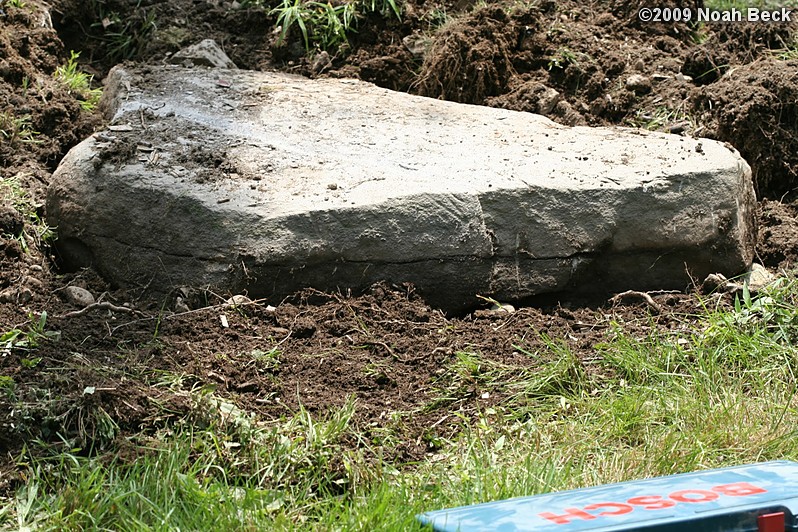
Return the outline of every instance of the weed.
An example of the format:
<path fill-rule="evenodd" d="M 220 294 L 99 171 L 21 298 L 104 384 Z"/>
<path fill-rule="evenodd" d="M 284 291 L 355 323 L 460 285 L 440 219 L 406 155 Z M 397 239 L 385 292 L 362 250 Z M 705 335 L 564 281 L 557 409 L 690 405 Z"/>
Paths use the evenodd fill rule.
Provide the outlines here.
<path fill-rule="evenodd" d="M 279 358 L 280 354 L 280 350 L 277 348 L 273 348 L 268 351 L 265 351 L 258 349 L 253 350 L 250 354 L 258 369 L 265 371 L 274 371 L 279 368 L 280 362 Z"/>
<path fill-rule="evenodd" d="M 444 6 L 440 8 L 435 8 L 427 12 L 421 18 L 426 22 L 428 31 L 433 31 L 444 26 L 449 21 L 449 17 Z"/>
<path fill-rule="evenodd" d="M 281 4 L 269 11 L 269 15 L 277 15 L 276 26 L 280 28 L 279 44 L 285 43 L 293 27 L 298 27 L 307 52 L 311 52 L 312 47 L 322 50 L 338 50 L 348 45 L 348 34 L 355 32 L 359 15 L 371 13 L 379 13 L 385 17 L 394 14 L 401 19 L 401 9 L 395 0 L 351 0 L 334 5 L 330 2 L 323 2 L 300 0 L 281 0 Z M 261 2 L 254 2 L 250 5 L 261 5 Z"/>
<path fill-rule="evenodd" d="M 16 385 L 15 381 L 12 377 L 4 375 L 0 375 L 0 388 L 5 394 L 8 400 L 14 400 L 14 392 Z M 1 338 L 0 342 L 2 342 Z"/>
<path fill-rule="evenodd" d="M 43 311 L 38 319 L 31 313 L 29 316 L 30 324 L 26 330 L 15 328 L 9 330 L 0 335 L 0 355 L 5 356 L 17 349 L 24 350 L 30 350 L 36 347 L 43 340 L 57 340 L 60 336 L 60 332 L 56 331 L 46 331 L 47 312 Z M 30 359 L 27 367 L 35 367 L 41 359 Z"/>
<path fill-rule="evenodd" d="M 90 111 L 94 110 L 102 94 L 102 90 L 98 88 L 91 89 L 91 83 L 94 77 L 79 70 L 77 60 L 80 54 L 70 50 L 70 58 L 66 64 L 57 68 L 54 75 L 57 80 L 64 84 L 71 94 L 74 94 L 79 101 L 82 109 L 86 111 Z"/>
<path fill-rule="evenodd" d="M 313 7 L 311 19 L 313 28 L 317 28 L 312 37 L 321 50 L 337 49 L 348 43 L 347 32 L 352 30 L 354 19 L 354 3 L 346 3 L 334 6 L 330 3 L 310 2 L 309 5 Z"/>
<path fill-rule="evenodd" d="M 561 47 L 556 51 L 554 55 L 549 58 L 548 66 L 548 70 L 552 70 L 553 68 L 564 69 L 571 64 L 579 64 L 579 55 L 571 50 L 567 47 Z"/>
<path fill-rule="evenodd" d="M 32 369 L 36 367 L 41 362 L 42 358 L 40 357 L 36 357 L 32 358 L 24 358 L 20 359 L 20 363 L 24 368 Z"/>
<path fill-rule="evenodd" d="M 91 11 L 97 21 L 90 26 L 101 33 L 99 40 L 105 44 L 106 50 L 106 59 L 113 62 L 119 62 L 131 59 L 140 54 L 148 43 L 153 32 L 157 29 L 155 13 L 152 11 L 148 12 L 141 8 L 141 0 L 137 1 L 131 8 L 131 12 L 123 18 L 118 12 L 106 9 L 104 0 L 91 0 Z"/>
<path fill-rule="evenodd" d="M 641 110 L 636 111 L 635 116 L 627 120 L 630 125 L 652 131 L 666 130 L 670 132 L 678 127 L 693 130 L 697 127 L 697 123 L 694 117 L 686 113 L 680 106 L 674 109 L 665 106 L 661 106 L 656 108 L 653 112 Z"/>
<path fill-rule="evenodd" d="M 19 235 L 10 235 L 18 240 L 24 251 L 28 253 L 28 238 L 40 246 L 53 241 L 56 237 L 54 230 L 43 221 L 39 213 L 40 205 L 35 204 L 30 196 L 22 187 L 20 183 L 20 175 L 9 178 L 0 179 L 0 197 L 10 202 L 13 208 L 21 214 L 27 223 Z"/>
<path fill-rule="evenodd" d="M 12 111 L 5 111 L 0 114 L 0 139 L 12 145 L 18 142 L 25 143 L 40 143 L 36 138 L 40 133 L 34 130 L 31 124 L 31 115 L 16 116 Z"/>
<path fill-rule="evenodd" d="M 399 6 L 396 2 L 396 0 L 367 0 L 367 3 L 364 2 L 364 11 L 381 14 L 383 17 L 387 17 L 393 14 L 401 21 L 401 10 Z M 445 10 L 444 15 L 445 17 Z"/>
<path fill-rule="evenodd" d="M 277 44 L 284 42 L 292 27 L 296 25 L 300 28 L 303 38 L 306 50 L 310 49 L 308 30 L 307 25 L 311 18 L 311 12 L 301 0 L 282 0 L 282 4 L 278 7 L 273 9 L 268 13 L 271 15 L 277 14 L 276 24 L 281 30 L 280 37 Z"/>

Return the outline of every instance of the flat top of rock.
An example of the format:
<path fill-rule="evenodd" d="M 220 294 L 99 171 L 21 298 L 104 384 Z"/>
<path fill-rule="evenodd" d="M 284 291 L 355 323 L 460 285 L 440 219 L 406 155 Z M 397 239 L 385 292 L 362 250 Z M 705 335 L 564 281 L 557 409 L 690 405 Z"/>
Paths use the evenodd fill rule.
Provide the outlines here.
<path fill-rule="evenodd" d="M 148 149 L 131 170 L 145 178 L 159 179 L 154 164 L 186 179 L 194 193 L 203 190 L 208 201 L 229 202 L 231 207 L 262 207 L 276 215 L 384 201 L 409 195 L 475 193 L 532 185 L 553 189 L 671 188 L 672 175 L 680 179 L 725 169 L 738 174 L 742 158 L 717 142 L 622 128 L 564 127 L 538 115 L 447 102 L 398 93 L 355 80 L 322 79 L 312 81 L 279 73 L 167 67 L 137 73 L 115 69 L 105 96 L 115 124 L 130 124 L 132 130 L 113 134 Z"/>

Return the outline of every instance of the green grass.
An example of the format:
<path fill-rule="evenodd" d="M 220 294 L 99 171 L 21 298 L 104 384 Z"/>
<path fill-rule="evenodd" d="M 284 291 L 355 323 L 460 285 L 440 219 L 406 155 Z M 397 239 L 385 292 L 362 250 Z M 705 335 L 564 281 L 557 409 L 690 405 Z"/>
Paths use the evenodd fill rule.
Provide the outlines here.
<path fill-rule="evenodd" d="M 99 88 L 92 88 L 91 83 L 94 77 L 79 70 L 77 60 L 80 54 L 70 50 L 70 58 L 66 64 L 58 67 L 55 72 L 54 76 L 59 81 L 77 98 L 80 103 L 82 109 L 86 111 L 91 111 L 95 109 L 102 95 L 102 90 Z"/>
<path fill-rule="evenodd" d="M 31 116 L 27 114 L 19 116 L 10 111 L 3 111 L 0 115 L 0 142 L 7 143 L 13 145 L 20 143 L 39 143 L 40 141 L 36 138 L 40 133 L 34 130 L 31 121 Z"/>
<path fill-rule="evenodd" d="M 21 185 L 20 180 L 23 175 L 19 174 L 10 178 L 0 179 L 0 198 L 10 203 L 12 207 L 20 213 L 25 223 L 21 234 L 9 235 L 18 241 L 25 252 L 29 252 L 29 242 L 40 246 L 54 241 L 56 237 L 54 230 L 43 220 L 40 214 L 40 205 L 36 204 L 31 196 Z M 3 116 L 0 115 L 0 122 Z"/>
<path fill-rule="evenodd" d="M 350 0 L 339 3 L 323 2 L 312 0 L 281 0 L 279 4 L 269 11 L 269 15 L 276 15 L 276 26 L 280 31 L 279 44 L 291 38 L 292 33 L 299 32 L 306 51 L 310 53 L 320 50 L 337 52 L 346 48 L 351 34 L 356 32 L 358 20 L 371 13 L 377 13 L 386 18 L 394 16 L 401 19 L 401 6 L 394 0 Z M 242 4 L 247 7 L 263 8 L 265 3 L 261 0 L 250 0 Z"/>
<path fill-rule="evenodd" d="M 192 417 L 139 443 L 137 460 L 79 459 L 72 451 L 28 463 L 30 481 L 0 511 L 0 525 L 58 530 L 115 529 L 415 530 L 414 514 L 440 508 L 603 483 L 773 459 L 798 459 L 798 402 L 797 397 L 798 281 L 783 279 L 755 298 L 745 291 L 734 308 L 708 306 L 697 316 L 681 316 L 680 327 L 666 331 L 647 320 L 634 324 L 608 323 L 604 340 L 586 360 L 576 356 L 565 341 L 541 335 L 519 343 L 517 363 L 499 363 L 476 350 L 460 352 L 444 367 L 433 386 L 437 399 L 425 408 L 456 420 L 460 430 L 438 433 L 431 426 L 427 439 L 433 452 L 419 464 L 391 464 L 382 458 L 383 446 L 395 443 L 394 436 L 368 439 L 352 421 L 359 404 L 351 396 L 343 405 L 317 417 L 303 409 L 280 420 L 266 422 L 205 390 L 190 393 L 196 404 Z M 487 393 L 503 399 L 486 408 L 472 397 Z M 403 418 L 414 413 L 393 413 L 398 428 Z M 270 354 L 252 353 L 257 360 Z"/>

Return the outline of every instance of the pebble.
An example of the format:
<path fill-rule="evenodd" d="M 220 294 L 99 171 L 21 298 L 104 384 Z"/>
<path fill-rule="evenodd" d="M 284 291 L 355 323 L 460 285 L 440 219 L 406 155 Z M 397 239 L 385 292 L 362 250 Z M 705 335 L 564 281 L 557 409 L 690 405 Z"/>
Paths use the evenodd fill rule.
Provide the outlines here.
<path fill-rule="evenodd" d="M 772 274 L 762 265 L 754 263 L 749 273 L 745 277 L 744 279 L 750 291 L 755 292 L 764 288 L 777 278 Z"/>
<path fill-rule="evenodd" d="M 515 312 L 515 308 L 513 305 L 500 303 L 492 305 L 490 310 L 493 312 L 500 313 L 504 312 L 509 314 Z"/>
<path fill-rule="evenodd" d="M 252 302 L 246 295 L 237 294 L 226 300 L 226 304 L 231 306 L 242 305 Z"/>
<path fill-rule="evenodd" d="M 701 288 L 703 293 L 708 294 L 720 290 L 724 289 L 728 283 L 728 279 L 722 274 L 718 273 L 714 273 L 708 275 L 703 282 Z"/>
<path fill-rule="evenodd" d="M 32 300 L 33 296 L 32 292 L 28 288 L 24 288 L 20 290 L 17 296 L 17 304 L 24 304 Z"/>
<path fill-rule="evenodd" d="M 633 74 L 628 77 L 626 81 L 626 88 L 638 94 L 644 94 L 650 92 L 651 88 L 652 88 L 650 79 L 648 77 L 638 74 Z"/>
<path fill-rule="evenodd" d="M 69 286 L 64 289 L 65 298 L 69 302 L 80 307 L 87 307 L 95 302 L 94 296 L 86 289 L 76 286 Z"/>

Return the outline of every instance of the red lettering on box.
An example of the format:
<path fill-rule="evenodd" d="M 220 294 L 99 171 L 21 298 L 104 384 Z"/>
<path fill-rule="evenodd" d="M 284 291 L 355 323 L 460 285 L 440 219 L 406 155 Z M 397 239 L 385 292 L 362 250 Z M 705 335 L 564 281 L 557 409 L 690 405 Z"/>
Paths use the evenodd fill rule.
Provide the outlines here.
<path fill-rule="evenodd" d="M 632 512 L 635 509 L 630 505 L 621 503 L 605 502 L 600 503 L 596 503 L 585 506 L 583 510 L 595 510 L 603 508 L 613 508 L 615 511 L 605 511 L 595 514 L 599 516 L 608 516 L 621 515 Z"/>
<path fill-rule="evenodd" d="M 575 508 L 566 508 L 560 515 L 550 512 L 544 512 L 537 515 L 557 524 L 568 524 L 577 519 L 586 520 L 592 520 L 598 517 L 615 516 L 631 513 L 637 507 L 647 510 L 660 510 L 674 507 L 679 503 L 704 503 L 716 500 L 722 495 L 737 497 L 767 493 L 766 489 L 754 485 L 747 482 L 739 482 L 712 487 L 711 490 L 696 489 L 688 489 L 672 492 L 667 498 L 657 495 L 648 495 L 629 498 L 626 503 L 614 502 L 603 502 L 586 505 L 583 509 Z M 587 513 L 596 510 L 604 510 L 595 514 Z"/>
<path fill-rule="evenodd" d="M 723 495 L 734 496 L 747 496 L 757 494 L 767 493 L 767 490 L 756 486 L 746 482 L 737 482 L 737 483 L 715 486 L 712 490 Z"/>
<path fill-rule="evenodd" d="M 627 503 L 638 506 L 642 506 L 645 510 L 654 510 L 670 508 L 676 505 L 675 501 L 667 500 L 660 496 L 652 495 L 644 496 L 634 497 L 627 500 Z"/>
<path fill-rule="evenodd" d="M 671 493 L 669 497 L 675 501 L 689 503 L 700 503 L 709 502 L 718 499 L 719 495 L 713 491 L 695 489 L 691 490 L 682 490 Z"/>
<path fill-rule="evenodd" d="M 591 520 L 597 517 L 577 508 L 566 508 L 563 514 L 559 515 L 549 512 L 540 513 L 539 516 L 543 518 L 551 521 L 557 524 L 569 524 L 572 519 L 576 519 Z"/>

